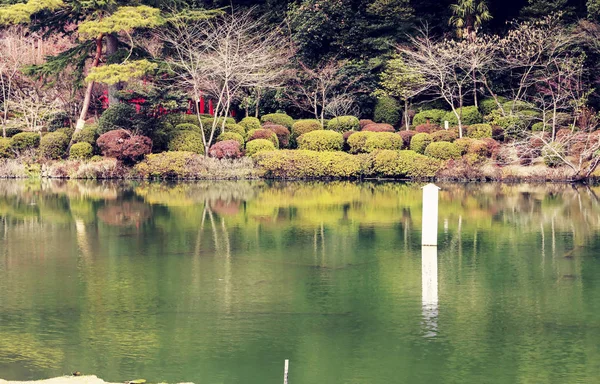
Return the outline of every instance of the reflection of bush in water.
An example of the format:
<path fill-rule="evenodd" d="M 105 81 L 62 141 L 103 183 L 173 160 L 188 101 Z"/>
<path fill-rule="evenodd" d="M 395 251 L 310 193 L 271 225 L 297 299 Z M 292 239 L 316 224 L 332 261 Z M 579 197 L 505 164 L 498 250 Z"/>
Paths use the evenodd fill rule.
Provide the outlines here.
<path fill-rule="evenodd" d="M 110 225 L 119 226 L 137 226 L 149 219 L 152 213 L 150 207 L 144 203 L 125 201 L 118 203 L 113 203 L 99 209 L 97 213 L 98 218 L 103 222 Z"/>
<path fill-rule="evenodd" d="M 211 209 L 216 213 L 222 215 L 235 215 L 239 213 L 240 207 L 240 202 L 235 200 L 225 201 L 227 200 L 218 199 L 210 204 Z"/>

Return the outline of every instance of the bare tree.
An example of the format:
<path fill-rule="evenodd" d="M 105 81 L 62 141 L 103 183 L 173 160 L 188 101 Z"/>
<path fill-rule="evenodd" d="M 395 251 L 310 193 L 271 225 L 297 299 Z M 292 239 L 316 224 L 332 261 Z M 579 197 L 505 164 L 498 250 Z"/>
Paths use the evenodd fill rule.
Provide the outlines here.
<path fill-rule="evenodd" d="M 203 95 L 209 95 L 216 100 L 213 124 L 205 130 L 198 111 L 198 120 L 202 130 L 203 142 L 207 153 L 220 123 L 220 130 L 224 131 L 225 119 L 229 114 L 233 102 L 239 98 L 243 89 L 254 88 L 272 88 L 281 85 L 289 58 L 292 54 L 291 45 L 279 28 L 266 29 L 264 19 L 254 19 L 250 12 L 228 14 L 209 20 L 190 21 L 184 18 L 174 18 L 169 29 L 159 34 L 173 52 L 166 60 L 179 79 L 179 86 L 187 92 L 194 101 Z"/>
<path fill-rule="evenodd" d="M 331 98 L 324 108 L 325 114 L 328 117 L 335 118 L 340 116 L 353 115 L 357 115 L 359 111 L 356 101 L 354 97 L 350 95 L 336 95 Z"/>

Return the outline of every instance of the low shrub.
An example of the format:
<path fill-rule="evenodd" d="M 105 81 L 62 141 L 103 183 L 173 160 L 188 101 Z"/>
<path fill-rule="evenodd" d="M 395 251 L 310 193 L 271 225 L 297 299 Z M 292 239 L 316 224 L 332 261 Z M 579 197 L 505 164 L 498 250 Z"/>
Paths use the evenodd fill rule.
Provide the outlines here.
<path fill-rule="evenodd" d="M 294 138 L 296 138 L 306 133 L 317 130 L 323 130 L 323 128 L 320 121 L 316 119 L 305 119 L 301 120 L 297 120 L 293 125 L 291 133 Z"/>
<path fill-rule="evenodd" d="M 271 141 L 275 147 L 275 148 L 279 148 L 279 141 L 277 135 L 272 131 L 267 129 L 261 128 L 263 129 L 258 129 L 252 130 L 248 132 L 247 142 L 251 142 L 251 141 L 259 139 L 263 139 Z"/>
<path fill-rule="evenodd" d="M 488 124 L 474 124 L 466 127 L 467 137 L 478 139 L 485 138 L 492 138 L 492 126 Z"/>
<path fill-rule="evenodd" d="M 373 169 L 376 175 L 387 177 L 402 178 L 407 177 L 409 178 L 422 179 L 434 177 L 437 172 L 441 169 L 442 164 L 439 160 L 418 154 L 413 151 L 403 151 L 383 150 L 374 153 L 373 165 Z"/>
<path fill-rule="evenodd" d="M 73 143 L 80 143 L 84 142 L 94 146 L 98 137 L 97 126 L 95 125 L 86 125 L 78 132 L 74 134 L 73 139 Z"/>
<path fill-rule="evenodd" d="M 225 124 L 236 124 L 236 123 L 235 119 L 231 117 L 226 117 L 228 118 L 222 117 L 217 118 L 210 116 L 212 117 L 201 117 L 200 120 L 201 121 L 203 126 L 204 126 L 205 132 L 208 128 L 209 132 L 212 127 L 214 123 L 215 125 L 216 123 L 216 131 L 220 131 L 222 126 L 223 126 L 223 121 Z M 196 123 L 197 125 L 197 121 L 196 119 Z"/>
<path fill-rule="evenodd" d="M 69 139 L 69 141 L 72 137 L 75 131 L 75 128 L 68 127 L 64 127 L 56 130 L 53 132 L 60 132 L 66 135 Z"/>
<path fill-rule="evenodd" d="M 440 126 L 443 124 L 443 119 L 447 111 L 439 109 L 429 109 L 431 110 L 426 110 L 416 113 L 413 119 L 413 125 L 417 126 L 424 124 L 434 124 Z"/>
<path fill-rule="evenodd" d="M 403 140 L 400 136 L 390 132 L 375 132 L 375 134 L 369 136 L 366 140 L 364 146 L 364 152 L 369 153 L 379 150 L 387 149 L 394 150 L 401 150 L 403 146 Z"/>
<path fill-rule="evenodd" d="M 367 153 L 366 144 L 367 139 L 372 136 L 376 134 L 375 132 L 364 131 L 360 131 L 353 134 L 349 136 L 347 140 L 347 144 L 349 148 L 349 152 L 353 154 L 363 153 Z"/>
<path fill-rule="evenodd" d="M 136 112 L 135 108 L 129 104 L 123 103 L 118 103 L 111 106 L 103 112 L 98 121 L 98 132 L 101 134 L 114 130 L 124 129 L 127 130 L 134 130 L 136 124 L 135 120 Z"/>
<path fill-rule="evenodd" d="M 361 176 L 362 169 L 361 162 L 357 159 L 358 157 L 343 152 L 325 151 L 293 150 L 285 150 L 273 152 L 262 152 L 256 155 L 254 158 L 258 166 L 264 170 L 266 177 L 290 179 L 333 178 L 357 178 Z"/>
<path fill-rule="evenodd" d="M 396 133 L 403 139 L 403 149 L 407 149 L 410 147 L 410 143 L 413 136 L 417 134 L 417 132 L 416 131 L 408 130 L 403 130 Z"/>
<path fill-rule="evenodd" d="M 246 143 L 246 156 L 253 156 L 259 152 L 266 151 L 272 151 L 276 150 L 276 148 L 272 141 L 264 139 L 256 139 Z"/>
<path fill-rule="evenodd" d="M 479 104 L 479 109 L 482 115 L 484 116 L 489 114 L 494 110 L 499 108 L 498 104 L 494 98 L 490 97 L 491 98 L 486 98 L 480 101 Z M 501 104 L 505 103 L 507 100 L 506 98 L 499 96 L 497 101 Z"/>
<path fill-rule="evenodd" d="M 146 155 L 152 152 L 152 140 L 148 137 L 139 135 L 135 136 L 128 131 L 124 130 L 115 130 L 102 134 L 97 141 L 97 145 L 104 157 L 112 157 L 127 163 L 133 164 L 141 160 Z M 200 135 L 190 131 L 182 131 L 177 134 L 193 134 Z"/>
<path fill-rule="evenodd" d="M 458 133 L 454 130 L 449 130 L 441 129 L 443 130 L 436 131 L 430 134 L 433 141 L 434 142 L 451 142 L 455 141 L 458 137 Z"/>
<path fill-rule="evenodd" d="M 418 133 L 432 133 L 440 129 L 440 126 L 433 124 L 421 124 L 415 127 L 415 131 Z"/>
<path fill-rule="evenodd" d="M 69 159 L 88 159 L 92 157 L 93 153 L 93 148 L 91 144 L 87 142 L 80 142 L 72 145 L 70 149 L 69 155 Z"/>
<path fill-rule="evenodd" d="M 269 125 L 265 126 L 265 128 L 275 133 L 278 139 L 280 149 L 281 148 L 288 148 L 290 143 L 290 133 L 289 129 L 282 125 L 278 125 L 272 124 L 273 125 Z"/>
<path fill-rule="evenodd" d="M 199 156 L 196 152 L 182 151 L 171 151 L 148 155 L 144 161 L 137 164 L 134 169 L 137 174 L 143 178 L 155 178 L 174 179 L 187 178 L 191 176 L 191 167 L 194 162 L 198 161 Z"/>
<path fill-rule="evenodd" d="M 483 122 L 483 118 L 477 107 L 473 106 L 467 106 L 457 110 L 457 112 L 461 115 L 461 119 L 462 125 L 469 125 L 478 124 Z M 445 114 L 442 121 L 448 121 L 451 126 L 455 126 L 458 125 L 458 119 L 453 111 L 450 111 Z"/>
<path fill-rule="evenodd" d="M 204 155 L 205 153 L 205 148 L 203 142 L 202 136 L 200 133 L 193 131 L 186 130 L 184 131 L 179 131 L 174 133 L 171 139 L 168 144 L 169 151 L 188 152 L 192 152 L 197 154 Z"/>
<path fill-rule="evenodd" d="M 49 159 L 59 159 L 65 156 L 68 145 L 70 140 L 68 136 L 61 132 L 57 131 L 48 133 L 41 138 L 40 145 L 40 153 L 44 158 Z"/>
<path fill-rule="evenodd" d="M 359 118 L 352 116 L 340 116 L 331 119 L 327 125 L 327 129 L 341 133 L 352 130 L 358 130 L 360 127 Z"/>
<path fill-rule="evenodd" d="M 242 125 L 238 124 L 226 124 L 225 129 L 225 133 L 235 133 L 239 134 L 242 138 L 246 138 L 246 130 Z"/>
<path fill-rule="evenodd" d="M 30 132 L 23 132 L 17 134 L 11 138 L 11 149 L 18 151 L 23 151 L 29 149 L 37 148 L 40 144 L 40 136 L 38 133 Z"/>
<path fill-rule="evenodd" d="M 244 155 L 241 150 L 242 144 L 235 140 L 226 140 L 215 143 L 209 150 L 210 156 L 220 159 L 225 159 L 223 158 L 231 159 L 238 158 Z"/>
<path fill-rule="evenodd" d="M 4 138 L 0 137 L 0 158 L 11 158 L 15 155 L 14 154 L 11 148 L 11 140 L 8 138 Z"/>
<path fill-rule="evenodd" d="M 491 156 L 491 149 L 488 143 L 484 140 L 478 139 L 472 139 L 469 144 L 467 151 L 467 154 L 476 155 L 479 157 L 484 157 L 486 158 Z"/>
<path fill-rule="evenodd" d="M 15 135 L 23 132 L 23 130 L 19 128 L 14 128 L 14 127 L 12 128 L 7 128 L 6 131 L 6 136 L 7 138 L 11 138 L 11 137 L 15 136 Z"/>
<path fill-rule="evenodd" d="M 376 124 L 375 123 L 373 120 L 367 119 L 360 119 L 359 122 L 360 130 L 361 130 L 368 125 L 372 124 Z"/>
<path fill-rule="evenodd" d="M 393 126 L 389 124 L 381 123 L 374 123 L 372 124 L 366 125 L 365 127 L 361 129 L 362 131 L 379 132 L 395 132 L 395 130 Z"/>
<path fill-rule="evenodd" d="M 288 130 L 292 129 L 294 122 L 293 118 L 287 114 L 281 113 L 271 113 L 273 114 L 268 114 L 261 117 L 261 121 L 264 125 L 264 123 L 272 123 L 278 125 L 282 125 L 289 129 Z"/>
<path fill-rule="evenodd" d="M 201 130 L 199 125 L 198 124 L 188 123 L 182 123 L 180 124 L 175 125 L 174 130 L 175 132 L 180 131 L 193 131 L 201 134 Z"/>
<path fill-rule="evenodd" d="M 460 151 L 461 155 L 463 155 L 467 153 L 470 146 L 474 139 L 466 138 L 459 138 L 454 141 L 454 143 L 458 148 Z"/>
<path fill-rule="evenodd" d="M 254 129 L 259 129 L 261 128 L 261 124 L 259 119 L 255 117 L 250 117 L 250 116 L 242 119 L 238 124 L 244 128 L 246 132 L 251 130 Z"/>
<path fill-rule="evenodd" d="M 457 159 L 461 157 L 461 151 L 458 146 L 453 143 L 447 142 L 433 142 L 426 147 L 424 154 L 427 156 L 441 160 Z"/>
<path fill-rule="evenodd" d="M 427 146 L 433 141 L 431 135 L 426 133 L 418 133 L 412 137 L 410 144 L 410 149 L 415 152 L 421 154 L 423 154 Z"/>
<path fill-rule="evenodd" d="M 315 151 L 338 151 L 342 150 L 344 142 L 342 133 L 340 133 L 328 130 L 317 130 L 301 135 L 297 140 L 299 149 Z"/>
<path fill-rule="evenodd" d="M 534 132 L 539 132 L 551 130 L 551 126 L 547 123 L 546 124 L 543 122 L 536 122 L 531 126 L 531 130 Z"/>
<path fill-rule="evenodd" d="M 243 137 L 239 134 L 234 132 L 225 132 L 223 133 L 217 137 L 217 142 L 227 141 L 229 140 L 233 140 L 239 143 L 241 147 L 243 147 L 245 143 L 245 141 Z"/>
<path fill-rule="evenodd" d="M 378 123 L 386 123 L 395 126 L 399 122 L 400 118 L 400 107 L 397 100 L 393 98 L 389 97 L 380 97 L 376 102 L 374 113 L 374 121 Z"/>
<path fill-rule="evenodd" d="M 67 112 L 62 111 L 51 114 L 47 121 L 47 128 L 48 132 L 54 132 L 61 128 L 68 127 L 70 124 L 70 116 Z"/>
<path fill-rule="evenodd" d="M 563 163 L 562 157 L 563 159 L 565 155 L 565 150 L 564 146 L 560 143 L 556 142 L 552 142 L 547 144 L 542 148 L 541 155 L 544 159 L 544 163 L 549 167 L 557 167 Z"/>

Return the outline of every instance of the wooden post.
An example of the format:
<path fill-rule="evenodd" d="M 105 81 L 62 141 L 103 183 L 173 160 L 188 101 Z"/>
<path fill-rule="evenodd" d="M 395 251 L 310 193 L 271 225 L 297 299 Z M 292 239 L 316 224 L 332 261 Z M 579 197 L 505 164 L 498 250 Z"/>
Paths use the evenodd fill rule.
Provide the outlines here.
<path fill-rule="evenodd" d="M 289 364 L 289 360 L 287 359 L 285 360 L 284 373 L 284 384 L 288 384 L 288 378 Z"/>
<path fill-rule="evenodd" d="M 422 246 L 437 246 L 438 222 L 438 213 L 439 187 L 431 183 L 423 187 L 422 231 Z"/>

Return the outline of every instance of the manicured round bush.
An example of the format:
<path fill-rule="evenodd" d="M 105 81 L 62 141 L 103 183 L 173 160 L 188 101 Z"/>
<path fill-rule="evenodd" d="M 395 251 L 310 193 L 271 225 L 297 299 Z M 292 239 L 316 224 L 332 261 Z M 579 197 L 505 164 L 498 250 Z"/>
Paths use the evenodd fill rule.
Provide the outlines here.
<path fill-rule="evenodd" d="M 140 135 L 135 135 L 137 136 L 132 136 L 123 143 L 123 147 L 122 154 L 118 159 L 131 164 L 136 163 L 144 158 L 144 156 L 152 152 L 152 141 L 149 137 Z"/>
<path fill-rule="evenodd" d="M 467 125 L 478 124 L 483 122 L 483 118 L 477 107 L 473 106 L 462 107 L 462 113 L 460 109 L 457 109 L 457 113 L 461 114 L 462 126 Z M 453 111 L 449 111 L 443 116 L 443 121 L 448 121 L 451 126 L 455 126 L 458 125 L 458 119 Z"/>
<path fill-rule="evenodd" d="M 128 131 L 122 130 L 113 130 L 103 134 L 97 139 L 97 144 L 103 156 L 115 158 L 127 163 L 134 163 L 141 160 L 147 154 L 151 153 L 152 147 L 152 143 L 151 139 L 145 136 L 134 136 Z M 177 134 L 199 134 L 189 131 L 182 131 Z"/>
<path fill-rule="evenodd" d="M 230 133 L 235 133 L 239 134 L 242 138 L 245 138 L 246 134 L 246 130 L 242 125 L 236 124 L 226 124 L 225 129 L 225 133 L 232 132 Z"/>
<path fill-rule="evenodd" d="M 203 155 L 205 154 L 205 149 L 202 138 L 201 134 L 197 132 L 191 131 L 180 131 L 175 133 L 169 142 L 168 147 L 169 151 L 191 152 Z"/>
<path fill-rule="evenodd" d="M 75 128 L 67 127 L 62 127 L 64 128 L 60 128 L 53 132 L 60 132 L 66 135 L 69 139 L 70 140 L 73 135 L 75 131 Z"/>
<path fill-rule="evenodd" d="M 238 141 L 234 140 L 226 140 L 215 143 L 209 150 L 210 156 L 220 159 L 227 158 L 240 158 L 243 154 L 241 150 L 242 145 Z"/>
<path fill-rule="evenodd" d="M 341 133 L 352 130 L 358 130 L 360 126 L 359 119 L 353 116 L 340 116 L 331 119 L 327 125 L 327 129 Z"/>
<path fill-rule="evenodd" d="M 389 124 L 383 123 L 374 123 L 372 124 L 366 125 L 365 127 L 361 129 L 362 131 L 381 132 L 395 132 L 395 130 L 393 126 Z"/>
<path fill-rule="evenodd" d="M 183 123 L 175 125 L 174 130 L 175 131 L 192 131 L 196 132 L 201 133 L 201 130 L 199 125 L 198 124 L 186 123 Z"/>
<path fill-rule="evenodd" d="M 134 168 L 138 175 L 144 178 L 154 178 L 173 179 L 193 177 L 193 169 L 190 165 L 198 160 L 198 154 L 191 152 L 181 152 L 175 151 L 173 152 L 163 152 L 146 156 L 145 160 L 137 164 Z"/>
<path fill-rule="evenodd" d="M 266 123 L 272 123 L 278 125 L 282 125 L 291 130 L 294 122 L 293 118 L 286 114 L 282 113 L 274 113 L 272 114 L 268 114 L 261 117 L 261 121 L 263 124 Z"/>
<path fill-rule="evenodd" d="M 212 127 L 214 122 L 216 122 L 216 126 L 219 131 L 221 127 L 224 120 L 225 124 L 234 124 L 236 123 L 235 119 L 231 117 L 226 117 L 228 118 L 222 117 L 217 118 L 210 116 L 212 117 L 201 117 L 200 120 L 204 126 Z M 196 119 L 196 123 L 197 125 L 197 121 Z"/>
<path fill-rule="evenodd" d="M 447 142 L 434 142 L 429 144 L 425 150 L 424 155 L 441 160 L 457 159 L 461 157 L 461 152 L 457 145 L 453 143 Z"/>
<path fill-rule="evenodd" d="M 305 119 L 301 120 L 298 120 L 293 124 L 291 133 L 293 138 L 296 138 L 306 133 L 317 130 L 322 130 L 323 128 L 319 120 L 315 119 Z"/>
<path fill-rule="evenodd" d="M 430 134 L 433 141 L 434 142 L 451 142 L 455 141 L 458 137 L 458 134 L 456 130 L 451 129 L 447 130 L 443 129 L 442 130 L 436 131 Z"/>
<path fill-rule="evenodd" d="M 135 129 L 135 124 L 134 120 L 136 115 L 136 111 L 134 107 L 125 103 L 118 103 L 111 106 L 103 112 L 98 121 L 98 132 L 101 134 L 114 130 L 122 129 L 131 130 Z"/>
<path fill-rule="evenodd" d="M 80 142 L 72 145 L 70 149 L 69 156 L 70 159 L 88 159 L 92 157 L 93 153 L 93 148 L 91 144 L 87 142 Z"/>
<path fill-rule="evenodd" d="M 299 149 L 318 151 L 338 151 L 342 150 L 344 142 L 342 133 L 340 133 L 328 130 L 317 130 L 301 135 L 297 140 Z"/>
<path fill-rule="evenodd" d="M 244 128 L 246 132 L 249 131 L 253 129 L 259 129 L 261 128 L 261 124 L 259 119 L 255 117 L 244 117 L 238 124 Z"/>
<path fill-rule="evenodd" d="M 12 150 L 11 149 L 11 139 L 7 138 L 0 137 L 0 158 L 12 158 L 14 154 Z"/>
<path fill-rule="evenodd" d="M 285 150 L 275 152 L 261 152 L 254 157 L 258 166 L 264 170 L 267 177 L 290 179 L 336 178 L 355 178 L 360 177 L 362 170 L 362 164 L 357 157 L 343 152 L 329 151 L 321 152 L 305 150 Z"/>
<path fill-rule="evenodd" d="M 412 137 L 410 144 L 410 149 L 416 152 L 416 153 L 423 154 L 427 146 L 433 141 L 431 135 L 426 133 L 418 133 Z"/>
<path fill-rule="evenodd" d="M 285 126 L 281 125 L 269 124 L 271 125 L 266 125 L 265 128 L 275 133 L 277 136 L 280 148 L 287 148 L 289 147 L 290 139 L 290 131 Z"/>
<path fill-rule="evenodd" d="M 429 109 L 431 110 L 426 110 L 416 113 L 413 119 L 412 124 L 416 126 L 424 124 L 435 124 L 439 126 L 443 124 L 443 119 L 447 111 L 439 109 Z"/>
<path fill-rule="evenodd" d="M 86 125 L 78 132 L 74 134 L 73 141 L 75 143 L 79 143 L 83 142 L 88 143 L 93 146 L 95 144 L 98 137 L 97 129 L 97 125 Z"/>
<path fill-rule="evenodd" d="M 401 150 L 403 146 L 403 140 L 400 136 L 390 132 L 375 132 L 375 134 L 368 137 L 365 143 L 364 148 L 365 152 L 370 153 L 376 150 L 390 149 L 391 150 Z"/>
<path fill-rule="evenodd" d="M 33 132 L 23 132 L 17 134 L 11 138 L 11 148 L 16 151 L 24 151 L 22 150 L 37 148 L 40 143 L 40 134 Z"/>
<path fill-rule="evenodd" d="M 541 153 L 545 164 L 550 167 L 555 167 L 560 165 L 564 162 L 560 158 L 565 156 L 565 149 L 563 145 L 557 142 L 551 142 L 543 147 Z"/>
<path fill-rule="evenodd" d="M 377 175 L 387 177 L 406 177 L 418 179 L 429 178 L 434 177 L 441 168 L 442 164 L 439 160 L 422 155 L 410 150 L 396 151 L 390 150 L 377 151 L 373 160 L 373 168 Z"/>
<path fill-rule="evenodd" d="M 47 159 L 60 159 L 66 155 L 66 151 L 70 140 L 64 133 L 56 131 L 58 132 L 50 132 L 46 134 L 41 138 L 40 145 L 40 152 L 43 157 Z"/>
<path fill-rule="evenodd" d="M 272 131 L 267 129 L 261 128 L 263 129 L 258 129 L 252 130 L 248 132 L 247 142 L 248 142 L 259 139 L 265 139 L 271 141 L 275 147 L 275 148 L 279 148 L 279 141 L 277 135 Z"/>
<path fill-rule="evenodd" d="M 371 124 L 375 124 L 376 123 L 372 120 L 368 119 L 360 119 L 359 122 L 360 130 L 361 130 L 366 126 Z"/>
<path fill-rule="evenodd" d="M 349 148 L 349 152 L 353 154 L 363 153 L 367 153 L 366 145 L 366 141 L 371 137 L 377 133 L 375 132 L 361 131 L 355 133 L 348 137 L 347 144 Z"/>
<path fill-rule="evenodd" d="M 440 129 L 441 128 L 437 125 L 433 124 L 421 124 L 415 127 L 415 131 L 418 133 L 431 133 L 436 131 Z"/>
<path fill-rule="evenodd" d="M 253 156 L 259 152 L 264 151 L 272 151 L 276 150 L 276 148 L 272 141 L 264 139 L 256 139 L 246 143 L 246 156 Z"/>
<path fill-rule="evenodd" d="M 481 139 L 472 139 L 470 142 L 467 150 L 467 154 L 476 155 L 480 157 L 491 157 L 491 149 L 487 142 Z"/>
<path fill-rule="evenodd" d="M 239 146 L 243 146 L 245 142 L 244 138 L 239 134 L 234 132 L 225 132 L 223 133 L 217 137 L 217 142 L 232 140 L 236 141 L 241 145 Z"/>
<path fill-rule="evenodd" d="M 400 107 L 396 99 L 389 97 L 382 97 L 377 100 L 374 111 L 374 121 L 378 123 L 386 123 L 395 126 L 400 119 Z"/>
<path fill-rule="evenodd" d="M 14 128 L 14 127 L 12 128 L 7 128 L 6 131 L 6 136 L 7 138 L 11 138 L 11 137 L 15 136 L 15 135 L 23 132 L 23 130 L 19 128 Z"/>
<path fill-rule="evenodd" d="M 489 114 L 494 110 L 495 110 L 499 108 L 498 104 L 494 98 L 490 97 L 479 101 L 479 109 L 482 115 L 484 116 Z M 498 97 L 498 101 L 501 105 L 507 102 L 507 99 L 503 97 L 499 96 Z"/>
<path fill-rule="evenodd" d="M 403 140 L 403 149 L 406 149 L 410 147 L 410 143 L 412 139 L 413 136 L 417 134 L 417 132 L 416 131 L 408 130 L 403 130 L 396 133 L 401 136 Z"/>
<path fill-rule="evenodd" d="M 474 139 L 466 138 L 459 138 L 454 141 L 454 144 L 459 148 L 461 155 L 463 155 L 467 153 L 470 146 Z"/>
<path fill-rule="evenodd" d="M 466 126 L 467 137 L 478 139 L 485 138 L 491 138 L 492 136 L 492 129 L 491 125 L 487 124 L 474 124 L 467 127 Z"/>

